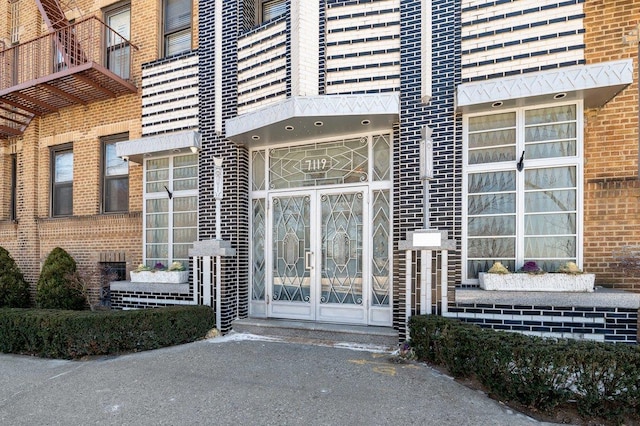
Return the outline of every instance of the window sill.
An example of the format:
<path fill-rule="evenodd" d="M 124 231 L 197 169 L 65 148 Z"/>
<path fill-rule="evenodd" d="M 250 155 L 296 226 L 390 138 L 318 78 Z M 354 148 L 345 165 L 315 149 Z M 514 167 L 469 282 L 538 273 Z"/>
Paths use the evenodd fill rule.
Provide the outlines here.
<path fill-rule="evenodd" d="M 165 283 L 136 282 L 126 281 L 114 281 L 110 283 L 110 291 L 129 292 L 140 292 L 156 294 L 183 294 L 187 295 L 190 294 L 190 284 L 188 283 L 177 284 Z"/>

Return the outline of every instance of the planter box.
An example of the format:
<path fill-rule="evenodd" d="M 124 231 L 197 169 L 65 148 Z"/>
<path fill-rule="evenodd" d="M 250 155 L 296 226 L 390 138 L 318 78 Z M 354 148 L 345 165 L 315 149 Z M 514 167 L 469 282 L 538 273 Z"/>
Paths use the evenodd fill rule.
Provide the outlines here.
<path fill-rule="evenodd" d="M 143 271 L 137 272 L 133 271 L 130 273 L 131 277 L 131 282 L 158 283 L 184 283 L 188 282 L 189 275 L 189 271 Z"/>
<path fill-rule="evenodd" d="M 568 292 L 594 292 L 595 274 L 569 274 L 557 273 L 535 274 L 519 273 L 499 274 L 479 273 L 480 288 L 487 290 L 514 291 Z"/>

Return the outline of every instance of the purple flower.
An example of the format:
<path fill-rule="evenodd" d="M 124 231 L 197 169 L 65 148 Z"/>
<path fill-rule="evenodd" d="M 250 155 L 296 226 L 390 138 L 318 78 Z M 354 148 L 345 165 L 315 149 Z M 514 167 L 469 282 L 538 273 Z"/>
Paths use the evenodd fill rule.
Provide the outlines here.
<path fill-rule="evenodd" d="M 164 270 L 165 268 L 164 264 L 163 264 L 160 262 L 159 262 L 155 264 L 154 267 L 155 270 Z"/>
<path fill-rule="evenodd" d="M 530 273 L 534 273 L 542 271 L 541 270 L 541 268 L 537 265 L 535 261 L 527 261 L 529 262 L 525 262 L 521 269 L 522 272 Z"/>

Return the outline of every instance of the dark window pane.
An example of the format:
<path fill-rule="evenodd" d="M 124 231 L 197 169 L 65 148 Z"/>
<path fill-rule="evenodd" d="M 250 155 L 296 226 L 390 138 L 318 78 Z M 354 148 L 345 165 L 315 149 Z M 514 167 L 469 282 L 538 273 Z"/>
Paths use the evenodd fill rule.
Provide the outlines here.
<path fill-rule="evenodd" d="M 128 162 L 123 160 L 116 155 L 115 143 L 109 143 L 105 145 L 105 175 L 107 176 L 128 175 Z"/>
<path fill-rule="evenodd" d="M 12 221 L 17 219 L 17 184 L 17 157 L 14 153 L 11 157 L 11 187 L 10 210 L 10 215 L 9 217 Z"/>
<path fill-rule="evenodd" d="M 191 49 L 191 33 L 190 29 L 184 31 L 175 33 L 167 36 L 165 50 L 166 56 L 170 56 L 178 53 L 187 51 Z"/>
<path fill-rule="evenodd" d="M 72 150 L 66 150 L 54 151 L 52 155 L 53 166 L 52 171 L 52 202 L 51 207 L 53 216 L 65 216 L 73 214 L 73 159 L 74 155 Z"/>
<path fill-rule="evenodd" d="M 118 178 L 110 178 L 105 181 L 105 193 L 104 208 L 105 212 L 121 212 L 128 211 L 128 201 L 129 197 L 128 186 L 129 186 L 128 177 L 120 177 Z"/>
<path fill-rule="evenodd" d="M 165 0 L 164 5 L 164 33 L 165 57 L 182 52 L 191 50 L 191 9 L 192 7 L 191 0 Z"/>
<path fill-rule="evenodd" d="M 128 5 L 106 13 L 106 24 L 114 31 L 109 31 L 109 36 L 107 42 L 107 61 L 108 69 L 125 79 L 129 79 L 130 69 L 130 47 L 127 40 L 130 39 L 130 7 Z"/>
<path fill-rule="evenodd" d="M 123 160 L 116 155 L 116 143 L 127 140 L 128 134 L 110 136 L 108 140 L 104 142 L 103 157 L 103 194 L 102 208 L 104 213 L 115 212 L 123 212 L 128 211 L 129 185 L 128 172 L 128 162 Z"/>
<path fill-rule="evenodd" d="M 54 188 L 53 199 L 53 216 L 65 216 L 72 215 L 73 211 L 73 183 L 66 183 L 64 184 L 56 184 Z"/>
<path fill-rule="evenodd" d="M 191 25 L 191 0 L 165 0 L 165 32 L 171 32 Z"/>

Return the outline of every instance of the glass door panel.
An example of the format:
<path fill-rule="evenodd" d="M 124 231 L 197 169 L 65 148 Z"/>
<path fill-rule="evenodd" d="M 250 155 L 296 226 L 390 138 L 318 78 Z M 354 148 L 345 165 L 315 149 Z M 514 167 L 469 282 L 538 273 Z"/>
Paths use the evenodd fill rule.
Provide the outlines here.
<path fill-rule="evenodd" d="M 364 253 L 368 246 L 364 242 L 364 236 L 368 233 L 365 219 L 366 199 L 366 190 L 355 188 L 348 192 L 311 190 L 270 196 L 271 224 L 271 271 L 268 315 L 281 318 L 319 320 L 334 322 L 367 323 L 368 286 L 366 257 Z"/>
<path fill-rule="evenodd" d="M 319 261 L 320 275 L 319 291 L 320 295 L 317 307 L 317 318 L 324 321 L 359 323 L 366 323 L 367 319 L 368 281 L 365 269 L 368 265 L 364 260 L 367 247 L 363 240 L 368 233 L 365 219 L 366 197 L 367 190 L 363 188 L 349 188 L 349 192 L 343 191 L 324 191 L 318 193 L 318 199 L 320 215 L 318 228 L 320 232 L 318 240 L 320 257 Z"/>
<path fill-rule="evenodd" d="M 312 263 L 313 254 L 311 250 L 311 211 L 312 197 L 307 193 L 292 195 L 271 196 L 272 216 L 272 274 L 270 311 L 272 315 L 287 318 L 312 319 L 313 312 L 311 308 L 312 298 Z"/>
<path fill-rule="evenodd" d="M 321 271 L 322 279 L 320 303 L 330 303 L 362 305 L 363 301 L 362 294 L 362 248 L 363 216 L 362 193 L 343 194 L 324 194 L 321 198 L 322 224 L 321 223 L 322 245 L 321 251 L 322 255 Z"/>

